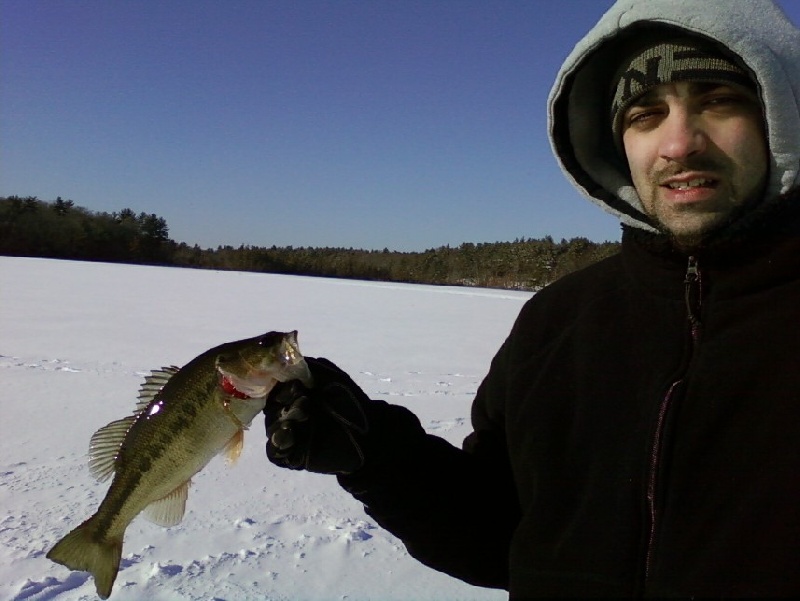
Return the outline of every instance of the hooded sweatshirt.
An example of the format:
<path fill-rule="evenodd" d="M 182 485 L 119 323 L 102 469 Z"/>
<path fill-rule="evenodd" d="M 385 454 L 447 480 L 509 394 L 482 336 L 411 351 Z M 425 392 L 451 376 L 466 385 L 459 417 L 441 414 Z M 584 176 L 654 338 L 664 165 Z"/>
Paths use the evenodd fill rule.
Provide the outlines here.
<path fill-rule="evenodd" d="M 770 0 L 621 0 L 612 6 L 596 25 L 574 48 L 563 64 L 551 91 L 548 104 L 549 130 L 552 148 L 566 176 L 585 197 L 621 219 L 624 224 L 653 231 L 656 225 L 644 214 L 642 204 L 632 184 L 630 175 L 614 144 L 609 116 L 611 82 L 624 56 L 623 51 L 630 38 L 646 28 L 647 36 L 658 35 L 661 31 L 684 32 L 713 40 L 728 50 L 743 66 L 757 83 L 758 91 L 764 110 L 771 162 L 766 197 L 782 194 L 800 183 L 800 32 Z"/>
<path fill-rule="evenodd" d="M 567 174 L 586 195 L 625 222 L 621 253 L 563 278 L 540 291 L 526 303 L 477 392 L 472 408 L 472 430 L 461 450 L 432 435 L 404 408 L 373 402 L 365 407 L 371 430 L 363 446 L 368 461 L 362 470 L 338 479 L 378 523 L 399 537 L 413 556 L 430 566 L 474 584 L 509 589 L 511 599 L 542 597 L 771 597 L 800 595 L 800 320 L 800 122 L 798 117 L 800 38 L 778 9 L 764 0 L 625 0 L 615 5 L 576 47 L 556 81 L 550 103 L 552 143 Z M 782 195 L 753 209 L 727 228 L 727 235 L 704 248 L 698 259 L 676 252 L 643 213 L 624 164 L 615 153 L 609 111 L 611 80 L 628 33 L 654 24 L 708 36 L 726 45 L 752 74 L 765 109 L 771 159 L 769 189 Z"/>

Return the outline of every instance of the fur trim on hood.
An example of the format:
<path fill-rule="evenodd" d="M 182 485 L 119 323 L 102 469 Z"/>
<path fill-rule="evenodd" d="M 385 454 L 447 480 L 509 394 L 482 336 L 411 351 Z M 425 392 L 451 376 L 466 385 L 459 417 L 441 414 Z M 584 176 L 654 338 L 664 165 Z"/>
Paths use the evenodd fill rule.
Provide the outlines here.
<path fill-rule="evenodd" d="M 767 197 L 784 193 L 800 182 L 800 32 L 771 0 L 618 0 L 573 50 L 564 63 L 551 90 L 548 105 L 549 131 L 552 148 L 568 178 L 584 196 L 621 219 L 624 224 L 655 232 L 655 225 L 644 213 L 641 202 L 632 184 L 627 166 L 615 150 L 609 117 L 610 91 L 614 74 L 633 35 L 646 29 L 648 37 L 663 31 L 704 37 L 720 44 L 738 60 L 756 81 L 765 116 L 771 161 Z"/>

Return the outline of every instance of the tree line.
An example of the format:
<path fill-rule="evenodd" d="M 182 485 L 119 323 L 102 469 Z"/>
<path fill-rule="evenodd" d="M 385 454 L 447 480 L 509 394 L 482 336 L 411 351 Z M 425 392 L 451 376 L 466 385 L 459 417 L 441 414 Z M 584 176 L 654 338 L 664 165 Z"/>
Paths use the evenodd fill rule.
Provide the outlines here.
<path fill-rule="evenodd" d="M 42 201 L 35 197 L 10 196 L 0 199 L 0 255 L 27 256 L 118 262 L 169 264 L 174 243 L 168 237 L 168 226 L 164 219 L 154 214 L 136 213 L 130 209 L 124 209 L 118 213 L 97 213 L 76 205 L 72 200 L 64 200 L 60 197 L 53 202 Z"/>
<path fill-rule="evenodd" d="M 215 249 L 178 243 L 169 238 L 169 228 L 164 218 L 127 208 L 112 213 L 91 211 L 61 197 L 51 202 L 32 197 L 0 197 L 0 254 L 10 256 L 30 256 L 97 261 L 151 264 L 185 267 L 431 284 L 487 287 L 526 290 L 538 290 L 560 277 L 617 252 L 620 244 L 613 242 L 596 243 L 581 237 L 557 242 L 550 236 L 540 239 L 520 238 L 511 242 L 471 243 L 412 252 L 345 248 L 229 246 L 219 246 Z"/>

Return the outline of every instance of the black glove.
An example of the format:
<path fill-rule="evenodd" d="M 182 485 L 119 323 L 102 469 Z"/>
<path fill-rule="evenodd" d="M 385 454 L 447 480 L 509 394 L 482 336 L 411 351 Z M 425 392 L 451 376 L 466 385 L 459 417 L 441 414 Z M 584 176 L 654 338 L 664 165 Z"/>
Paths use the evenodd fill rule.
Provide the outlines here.
<path fill-rule="evenodd" d="M 367 404 L 373 403 L 348 375 L 327 359 L 305 357 L 314 382 L 311 390 L 296 380 L 277 384 L 269 394 L 264 410 L 267 439 L 266 452 L 270 461 L 278 466 L 326 474 L 352 474 L 365 464 L 364 441 L 369 429 L 365 408 Z"/>

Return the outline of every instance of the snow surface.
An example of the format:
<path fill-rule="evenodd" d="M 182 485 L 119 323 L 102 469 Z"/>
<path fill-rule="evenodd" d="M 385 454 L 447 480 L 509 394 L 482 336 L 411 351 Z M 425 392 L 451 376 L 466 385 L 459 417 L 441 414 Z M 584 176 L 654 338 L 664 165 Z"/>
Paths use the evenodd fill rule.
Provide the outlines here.
<path fill-rule="evenodd" d="M 458 444 L 469 431 L 469 406 L 479 383 L 529 293 L 338 280 L 258 274 L 0 257 L 0 383 L 3 391 L 0 442 L 0 598 L 17 601 L 97 599 L 92 578 L 48 561 L 44 554 L 64 534 L 94 513 L 109 485 L 94 482 L 87 468 L 87 445 L 94 430 L 131 412 L 144 373 L 163 365 L 182 365 L 211 346 L 273 330 L 299 330 L 300 349 L 309 356 L 326 356 L 348 371 L 370 396 L 411 407 L 428 430 Z M 424 566 L 409 556 L 401 542 L 370 520 L 360 504 L 339 488 L 334 477 L 281 470 L 265 460 L 263 422 L 259 415 L 246 435 L 243 456 L 233 468 L 217 457 L 194 479 L 183 523 L 166 529 L 138 517 L 126 531 L 121 569 L 111 597 L 113 601 L 148 599 L 168 601 L 198 600 L 449 599 L 494 600 L 507 598 L 505 592 L 474 587 Z"/>

